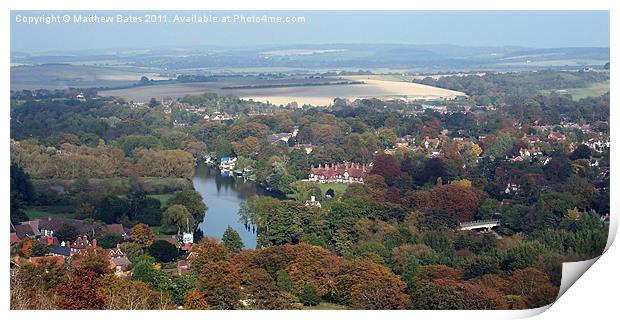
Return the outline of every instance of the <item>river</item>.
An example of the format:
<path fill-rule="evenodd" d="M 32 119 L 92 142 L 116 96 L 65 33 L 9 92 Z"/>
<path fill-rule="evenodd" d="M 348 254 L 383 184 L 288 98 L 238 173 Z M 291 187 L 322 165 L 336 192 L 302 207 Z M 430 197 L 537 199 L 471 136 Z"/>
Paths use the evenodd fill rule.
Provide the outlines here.
<path fill-rule="evenodd" d="M 212 236 L 221 240 L 222 236 L 228 225 L 237 231 L 241 237 L 246 249 L 254 249 L 256 246 L 256 236 L 253 232 L 246 229 L 243 223 L 239 222 L 239 216 L 238 212 L 241 204 L 247 199 L 266 193 L 263 189 L 259 187 L 252 181 L 246 181 L 242 178 L 237 178 L 229 176 L 222 176 L 219 169 L 203 164 L 196 166 L 193 182 L 194 187 L 202 196 L 204 201 L 208 208 L 205 218 L 197 227 L 203 231 L 205 236 Z"/>

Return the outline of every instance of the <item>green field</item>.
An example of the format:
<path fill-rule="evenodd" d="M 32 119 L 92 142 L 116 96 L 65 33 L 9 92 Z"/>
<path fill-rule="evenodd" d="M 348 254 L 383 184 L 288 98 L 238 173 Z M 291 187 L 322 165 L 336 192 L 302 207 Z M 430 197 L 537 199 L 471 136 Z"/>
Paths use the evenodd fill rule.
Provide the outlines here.
<path fill-rule="evenodd" d="M 321 188 L 321 193 L 324 195 L 330 188 L 334 190 L 336 196 L 340 196 L 343 195 L 346 190 L 348 186 L 348 184 L 340 183 L 325 183 L 323 184 L 319 184 L 320 190 Z"/>
<path fill-rule="evenodd" d="M 165 194 L 147 194 L 148 197 L 156 198 L 157 199 L 161 202 L 162 208 L 165 207 L 166 207 L 167 202 L 173 195 L 173 193 L 169 193 Z"/>
<path fill-rule="evenodd" d="M 34 219 L 39 219 L 49 217 L 57 217 L 70 218 L 74 218 L 74 213 L 72 212 L 72 208 L 64 206 L 38 206 L 36 207 L 30 207 L 24 210 L 29 219 L 33 220 Z"/>
<path fill-rule="evenodd" d="M 346 306 L 329 303 L 323 303 L 323 302 L 316 306 L 305 306 L 304 305 L 303 310 L 347 310 Z"/>
<path fill-rule="evenodd" d="M 567 94 L 571 96 L 573 100 L 578 100 L 589 97 L 597 97 L 602 95 L 610 91 L 610 81 L 598 82 L 594 83 L 587 87 L 583 88 L 570 88 L 554 90 L 544 90 L 540 93 L 547 94 L 554 92 L 561 94 Z"/>

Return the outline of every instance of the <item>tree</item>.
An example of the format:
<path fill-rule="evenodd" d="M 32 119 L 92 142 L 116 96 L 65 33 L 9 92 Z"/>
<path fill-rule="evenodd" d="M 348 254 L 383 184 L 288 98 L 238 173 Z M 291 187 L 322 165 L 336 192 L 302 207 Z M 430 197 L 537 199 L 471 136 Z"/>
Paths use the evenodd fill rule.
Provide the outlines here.
<path fill-rule="evenodd" d="M 592 151 L 591 150 L 587 145 L 581 144 L 571 153 L 569 157 L 571 160 L 584 159 L 590 159 L 592 155 Z"/>
<path fill-rule="evenodd" d="M 496 257 L 490 256 L 475 256 L 474 258 L 466 262 L 464 266 L 464 279 L 469 279 L 473 278 L 487 274 L 492 274 L 500 272 L 500 263 Z"/>
<path fill-rule="evenodd" d="M 370 174 L 376 174 L 382 176 L 387 184 L 389 186 L 393 185 L 401 174 L 400 169 L 396 160 L 392 155 L 387 154 L 383 153 L 375 157 L 372 168 Z"/>
<path fill-rule="evenodd" d="M 156 238 L 154 233 L 151 228 L 150 228 L 145 224 L 136 224 L 131 230 L 131 240 L 145 247 L 149 247 L 153 242 Z"/>
<path fill-rule="evenodd" d="M 148 250 L 150 255 L 154 257 L 157 261 L 167 263 L 176 260 L 178 254 L 178 250 L 176 246 L 167 241 L 163 240 L 157 240 L 150 246 Z"/>
<path fill-rule="evenodd" d="M 146 283 L 153 283 L 155 278 L 155 270 L 152 263 L 147 261 L 140 261 L 134 266 L 132 274 L 132 280 L 137 280 L 142 281 Z"/>
<path fill-rule="evenodd" d="M 200 242 L 196 243 L 192 248 L 192 252 L 194 253 L 191 258 L 191 268 L 196 274 L 202 271 L 208 263 L 219 261 L 227 260 L 229 255 L 228 249 L 220 242 L 216 239 L 212 237 L 205 237 L 200 240 Z"/>
<path fill-rule="evenodd" d="M 129 216 L 128 210 L 129 206 L 129 202 L 115 195 L 110 195 L 103 198 L 99 203 L 96 210 L 95 218 L 104 222 L 110 224 L 118 222 L 120 218 L 124 215 Z"/>
<path fill-rule="evenodd" d="M 103 249 L 99 248 L 90 247 L 86 247 L 78 253 L 72 256 L 71 263 L 72 267 L 76 273 L 83 272 L 91 272 L 97 276 L 105 274 L 111 273 L 109 258 L 108 254 Z"/>
<path fill-rule="evenodd" d="M 406 285 L 401 279 L 384 266 L 367 260 L 355 259 L 335 277 L 336 287 L 344 302 L 357 309 L 403 309 L 408 298 L 404 291 Z"/>
<path fill-rule="evenodd" d="M 55 237 L 60 241 L 73 241 L 79 236 L 79 232 L 77 228 L 73 225 L 67 224 L 63 224 L 54 234 Z"/>
<path fill-rule="evenodd" d="M 188 310 L 207 310 L 211 309 L 211 308 L 208 303 L 204 300 L 204 296 L 198 291 L 196 290 L 192 290 L 186 295 L 184 300 L 185 300 L 184 308 Z"/>
<path fill-rule="evenodd" d="M 191 214 L 195 222 L 200 222 L 204 220 L 204 216 L 207 210 L 207 207 L 203 201 L 202 195 L 198 192 L 192 189 L 186 189 L 188 190 L 179 191 L 174 194 L 167 202 L 168 207 L 175 205 L 183 205 Z"/>
<path fill-rule="evenodd" d="M 257 137 L 250 136 L 243 139 L 239 142 L 232 143 L 236 154 L 244 157 L 249 158 L 253 156 L 260 151 L 261 142 Z"/>
<path fill-rule="evenodd" d="M 80 270 L 74 274 L 67 284 L 60 285 L 58 288 L 58 292 L 61 298 L 57 306 L 61 309 L 70 310 L 91 310 L 104 309 L 105 301 L 97 289 L 98 281 L 98 275 L 95 273 L 90 271 Z"/>
<path fill-rule="evenodd" d="M 163 215 L 162 222 L 163 226 L 173 230 L 176 229 L 178 236 L 183 232 L 188 231 L 192 229 L 195 223 L 194 219 L 190 213 L 184 205 L 176 204 L 168 207 Z"/>
<path fill-rule="evenodd" d="M 130 261 L 135 264 L 137 261 L 138 257 L 142 255 L 143 253 L 143 246 L 135 242 L 125 242 L 120 244 L 120 248 L 127 256 Z"/>
<path fill-rule="evenodd" d="M 509 289 L 510 293 L 519 295 L 525 297 L 529 308 L 534 308 L 547 305 L 555 301 L 558 293 L 558 288 L 553 286 L 550 282 L 549 276 L 540 270 L 535 268 L 524 268 L 526 269 L 515 270 L 510 279 L 512 284 Z"/>
<path fill-rule="evenodd" d="M 315 306 L 319 304 L 321 300 L 320 296 L 319 296 L 315 287 L 311 285 L 307 284 L 303 288 L 302 292 L 299 294 L 299 298 L 301 303 L 306 306 Z"/>
<path fill-rule="evenodd" d="M 415 285 L 414 284 L 413 280 L 420 270 L 420 265 L 419 260 L 414 256 L 409 257 L 409 258 L 404 266 L 402 273 L 402 277 L 407 286 L 407 287 L 411 288 Z"/>
<path fill-rule="evenodd" d="M 198 276 L 197 286 L 197 290 L 203 294 L 205 300 L 212 308 L 216 309 L 229 310 L 238 308 L 240 304 L 241 288 L 239 272 L 236 266 L 228 260 L 220 260 L 206 263 Z"/>
<path fill-rule="evenodd" d="M 508 250 L 506 259 L 503 261 L 503 265 L 504 269 L 510 270 L 521 269 L 526 268 L 532 266 L 545 251 L 544 246 L 537 241 L 525 241 Z"/>
<path fill-rule="evenodd" d="M 276 287 L 278 291 L 283 292 L 292 292 L 293 290 L 293 284 L 289 274 L 286 270 L 279 270 L 277 273 L 276 283 Z"/>
<path fill-rule="evenodd" d="M 104 249 L 109 249 L 114 248 L 120 243 L 123 241 L 123 236 L 120 235 L 116 233 L 106 233 L 102 237 L 98 238 L 98 245 Z"/>
<path fill-rule="evenodd" d="M 249 270 L 250 276 L 248 287 L 249 298 L 253 301 L 253 305 L 258 309 L 270 309 L 272 310 L 283 309 L 285 305 L 280 293 L 276 288 L 275 283 L 269 274 L 263 268 L 254 268 Z"/>
<path fill-rule="evenodd" d="M 231 253 L 235 254 L 241 251 L 242 250 L 244 245 L 239 235 L 236 230 L 235 231 L 232 227 L 228 226 L 224 233 L 222 237 L 222 242 Z"/>

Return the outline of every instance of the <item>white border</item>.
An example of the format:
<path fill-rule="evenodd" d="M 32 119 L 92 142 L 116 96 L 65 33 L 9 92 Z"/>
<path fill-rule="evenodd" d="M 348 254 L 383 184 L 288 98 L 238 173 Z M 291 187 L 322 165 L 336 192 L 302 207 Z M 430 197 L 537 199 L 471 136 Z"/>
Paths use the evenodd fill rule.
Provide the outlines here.
<path fill-rule="evenodd" d="M 4 108 L 4 116 L 0 118 L 2 129 L 2 137 L 6 144 L 2 151 L 2 160 L 8 168 L 9 158 L 9 102 L 10 64 L 10 10 L 96 10 L 137 10 L 141 9 L 156 10 L 298 10 L 512 10 L 611 10 L 611 60 L 618 62 L 618 31 L 619 23 L 616 19 L 620 16 L 619 1 L 604 0 L 566 1 L 523 0 L 519 1 L 453 0 L 411 1 L 407 3 L 395 0 L 385 0 L 370 3 L 352 0 L 340 1 L 315 0 L 311 2 L 263 0 L 228 1 L 205 3 L 187 0 L 163 1 L 159 2 L 144 0 L 108 0 L 95 3 L 81 0 L 53 1 L 36 0 L 15 2 L 3 1 L 0 5 L 3 12 L 1 40 L 5 45 L 1 55 L 5 62 L 2 80 L 4 90 L 0 90 Z M 548 308 L 520 311 L 305 311 L 219 311 L 198 312 L 184 311 L 146 311 L 142 312 L 130 311 L 101 312 L 79 311 L 75 312 L 59 311 L 9 311 L 8 262 L 2 265 L 4 277 L 0 277 L 2 283 L 3 319 L 28 319 L 44 317 L 54 319 L 106 319 L 110 317 L 121 317 L 134 318 L 142 315 L 158 319 L 185 317 L 197 318 L 250 317 L 260 319 L 314 319 L 318 317 L 334 319 L 349 317 L 374 319 L 378 317 L 438 319 L 475 319 L 522 318 L 539 314 Z M 620 250 L 617 245 L 611 247 L 562 297 L 545 312 L 539 316 L 544 319 L 608 317 L 616 313 L 614 301 L 618 292 L 618 271 L 616 266 L 620 260 Z M 0 170 L 2 177 L 2 204 L 5 220 L 9 215 L 9 187 L 8 170 Z M 614 240 L 618 222 L 614 213 L 618 203 L 611 201 L 612 221 L 609 244 Z M 615 124 L 619 114 L 614 107 L 618 105 L 617 94 L 611 93 L 611 121 Z M 612 199 L 616 199 L 617 174 L 612 169 Z M 618 77 L 617 65 L 612 63 L 612 85 Z M 9 257 L 9 246 L 0 246 L 5 260 Z M 612 164 L 618 157 L 618 148 L 613 148 L 611 154 Z M 611 126 L 613 141 L 618 136 L 618 128 Z M 8 227 L 2 233 L 8 241 Z M 565 266 L 565 271 L 572 266 Z"/>

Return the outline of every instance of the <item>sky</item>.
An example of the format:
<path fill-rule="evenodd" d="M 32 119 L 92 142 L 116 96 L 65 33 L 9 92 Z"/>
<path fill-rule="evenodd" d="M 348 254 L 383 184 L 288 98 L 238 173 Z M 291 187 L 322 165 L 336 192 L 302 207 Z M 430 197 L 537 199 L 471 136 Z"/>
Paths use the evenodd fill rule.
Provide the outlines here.
<path fill-rule="evenodd" d="M 11 52 L 40 53 L 58 51 L 93 50 L 129 48 L 142 49 L 161 47 L 224 47 L 343 43 L 449 44 L 467 46 L 519 46 L 535 48 L 574 47 L 608 47 L 610 40 L 609 11 L 293 11 L 235 11 L 65 11 L 11 11 Z M 221 21 L 223 17 L 236 15 L 248 17 L 259 15 L 306 18 L 304 23 L 272 23 L 240 22 L 225 23 Z M 207 23 L 186 23 L 173 21 L 175 15 L 189 16 L 193 15 L 217 17 L 219 21 Z M 79 14 L 113 18 L 113 23 L 79 23 L 74 21 L 74 16 Z M 57 16 L 57 22 L 35 24 L 33 19 Z M 117 15 L 127 18 L 131 16 L 142 18 L 141 22 L 117 22 Z M 166 22 L 148 23 L 145 15 L 155 15 L 158 21 L 166 16 Z M 66 14 L 69 22 L 61 21 Z"/>

